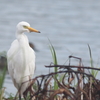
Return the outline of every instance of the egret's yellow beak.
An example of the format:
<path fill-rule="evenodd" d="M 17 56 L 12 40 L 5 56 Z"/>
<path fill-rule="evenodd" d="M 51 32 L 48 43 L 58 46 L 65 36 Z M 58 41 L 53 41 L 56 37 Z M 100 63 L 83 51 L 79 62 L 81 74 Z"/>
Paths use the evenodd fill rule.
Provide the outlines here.
<path fill-rule="evenodd" d="M 41 32 L 31 27 L 27 27 L 27 29 L 31 32 L 35 32 L 39 33 Z"/>

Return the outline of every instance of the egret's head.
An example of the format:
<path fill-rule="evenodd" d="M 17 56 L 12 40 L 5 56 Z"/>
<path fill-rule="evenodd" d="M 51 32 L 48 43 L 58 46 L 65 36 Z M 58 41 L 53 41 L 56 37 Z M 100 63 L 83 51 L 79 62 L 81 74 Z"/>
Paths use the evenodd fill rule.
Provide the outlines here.
<path fill-rule="evenodd" d="M 26 22 L 22 21 L 23 22 L 19 22 L 17 25 L 17 30 L 19 33 L 28 32 L 35 32 L 39 33 L 41 32 L 31 27 L 30 28 L 30 24 Z"/>

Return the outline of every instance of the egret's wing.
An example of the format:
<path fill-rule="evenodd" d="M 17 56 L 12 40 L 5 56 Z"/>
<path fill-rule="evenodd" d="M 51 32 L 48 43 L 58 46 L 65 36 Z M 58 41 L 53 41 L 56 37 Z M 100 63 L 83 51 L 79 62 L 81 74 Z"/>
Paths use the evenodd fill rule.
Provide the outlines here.
<path fill-rule="evenodd" d="M 31 54 L 30 52 L 30 59 L 29 57 L 30 61 L 30 62 L 28 66 L 31 78 L 33 77 L 35 69 L 35 53 L 31 47 L 30 50 Z"/>
<path fill-rule="evenodd" d="M 14 74 L 14 70 L 15 66 L 13 60 L 14 55 L 15 55 L 18 50 L 19 45 L 17 39 L 13 41 L 10 48 L 7 53 L 7 57 L 8 69 L 10 75 L 15 85 Z"/>
<path fill-rule="evenodd" d="M 10 49 L 9 50 L 7 54 L 8 65 L 8 69 L 10 76 L 11 76 L 15 86 L 16 86 L 17 89 L 19 85 L 20 86 L 21 83 L 27 81 L 31 78 L 32 78 L 33 74 L 34 74 L 35 66 L 35 54 L 33 50 L 34 49 L 32 49 L 28 46 L 26 46 L 23 48 L 20 47 L 18 42 L 16 39 L 12 44 Z"/>

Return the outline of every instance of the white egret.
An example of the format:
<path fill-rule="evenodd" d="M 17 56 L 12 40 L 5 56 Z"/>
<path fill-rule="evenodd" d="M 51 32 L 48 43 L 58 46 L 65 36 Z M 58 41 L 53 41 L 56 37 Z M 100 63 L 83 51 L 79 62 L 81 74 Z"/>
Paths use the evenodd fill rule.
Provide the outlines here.
<path fill-rule="evenodd" d="M 23 84 L 22 83 L 31 79 L 32 79 L 33 73 L 34 75 L 35 65 L 35 53 L 31 47 L 29 46 L 29 42 L 27 36 L 23 33 L 26 32 L 35 32 L 39 33 L 41 32 L 37 30 L 32 28 L 33 27 L 30 27 L 29 23 L 22 21 L 23 22 L 19 22 L 17 26 L 16 33 L 16 37 L 17 39 L 13 41 L 10 48 L 7 53 L 7 60 L 8 66 L 8 70 L 13 82 L 15 87 L 19 90 L 20 88 L 19 95 L 23 95 L 23 94 L 30 84 L 30 82 L 27 82 Z"/>

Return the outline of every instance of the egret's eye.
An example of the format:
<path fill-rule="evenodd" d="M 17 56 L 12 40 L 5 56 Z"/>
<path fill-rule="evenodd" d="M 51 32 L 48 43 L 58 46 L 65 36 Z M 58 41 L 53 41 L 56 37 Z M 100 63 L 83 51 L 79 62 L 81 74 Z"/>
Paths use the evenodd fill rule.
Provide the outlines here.
<path fill-rule="evenodd" d="M 24 28 L 27 28 L 27 26 L 23 25 Z"/>

